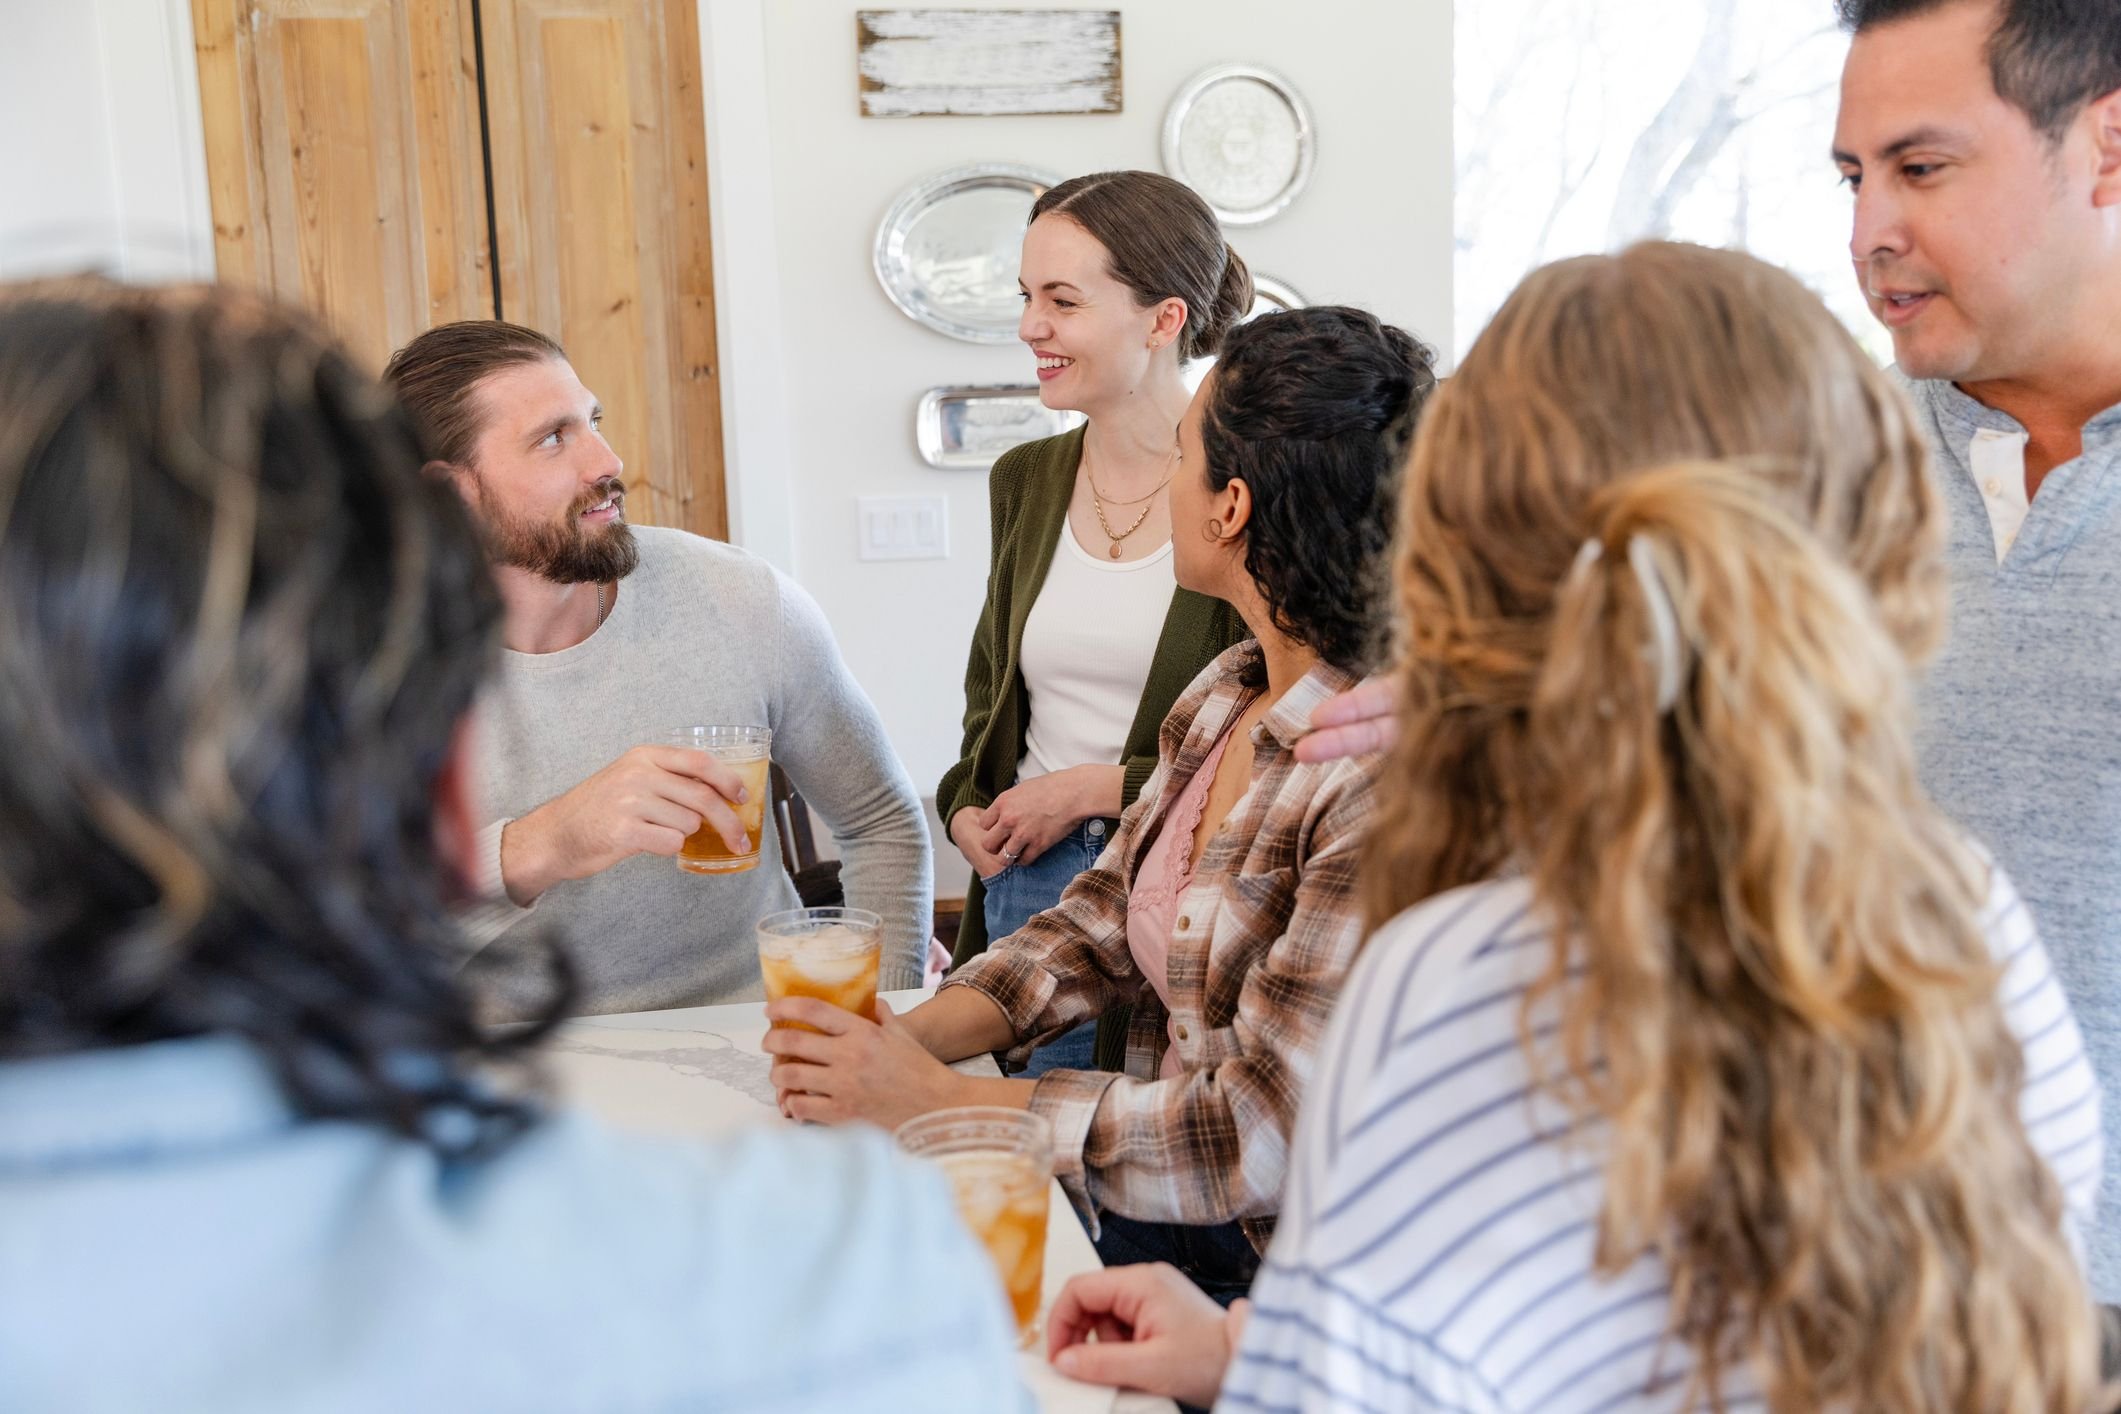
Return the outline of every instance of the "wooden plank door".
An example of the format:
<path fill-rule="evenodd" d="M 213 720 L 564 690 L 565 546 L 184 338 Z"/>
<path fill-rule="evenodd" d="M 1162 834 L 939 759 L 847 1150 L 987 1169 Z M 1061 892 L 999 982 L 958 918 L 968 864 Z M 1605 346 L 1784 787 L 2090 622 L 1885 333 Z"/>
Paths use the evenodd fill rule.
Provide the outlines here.
<path fill-rule="evenodd" d="M 727 529 L 696 0 L 481 0 L 494 214 L 503 315 L 554 335 L 605 409 L 605 434 L 626 464 L 636 518 L 721 539 Z"/>
<path fill-rule="evenodd" d="M 437 322 L 494 316 L 472 0 L 192 0 L 219 276 L 312 307 L 375 370 L 402 343 Z"/>

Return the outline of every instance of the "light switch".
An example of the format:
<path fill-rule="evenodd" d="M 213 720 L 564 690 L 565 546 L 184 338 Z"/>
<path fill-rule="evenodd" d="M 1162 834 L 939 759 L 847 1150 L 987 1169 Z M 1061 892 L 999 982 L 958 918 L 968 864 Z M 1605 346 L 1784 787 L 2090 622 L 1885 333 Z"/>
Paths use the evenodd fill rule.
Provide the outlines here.
<path fill-rule="evenodd" d="M 910 560 L 948 558 L 948 524 L 947 501 L 941 496 L 899 497 L 865 497 L 858 497 L 858 533 L 859 553 L 861 560 Z"/>

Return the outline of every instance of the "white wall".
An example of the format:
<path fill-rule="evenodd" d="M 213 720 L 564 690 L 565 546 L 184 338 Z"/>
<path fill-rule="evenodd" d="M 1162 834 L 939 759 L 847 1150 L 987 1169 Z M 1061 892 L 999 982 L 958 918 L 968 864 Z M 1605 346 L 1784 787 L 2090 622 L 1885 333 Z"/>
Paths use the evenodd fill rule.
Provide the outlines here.
<path fill-rule="evenodd" d="M 1318 129 L 1318 161 L 1310 187 L 1282 217 L 1230 235 L 1253 270 L 1285 279 L 1313 301 L 1357 303 L 1447 349 L 1451 308 L 1451 45 L 1449 0 L 1151 0 L 1122 8 L 1124 112 L 1068 117 L 861 119 L 856 106 L 854 15 L 862 0 L 776 0 L 766 14 L 768 111 L 784 349 L 792 410 L 789 478 L 794 573 L 819 599 L 924 794 L 958 752 L 963 662 L 985 583 L 988 537 L 984 473 L 933 471 L 916 455 L 912 413 L 923 390 L 941 383 L 1031 381 L 1025 351 L 960 343 L 916 325 L 890 305 L 870 272 L 875 223 L 903 187 L 946 166 L 1004 159 L 1071 175 L 1110 167 L 1158 168 L 1165 105 L 1188 76 L 1212 63 L 1249 60 L 1277 68 L 1308 98 Z M 951 557 L 945 561 L 861 563 L 855 557 L 858 494 L 943 494 L 949 498 Z M 1024 0 L 952 0 L 980 8 L 1021 8 Z"/>
<path fill-rule="evenodd" d="M 213 273 L 212 236 L 187 0 L 0 0 L 0 251 L 0 278 L 88 269 L 139 280 L 206 279 Z"/>
<path fill-rule="evenodd" d="M 1286 280 L 1315 302 L 1359 303 L 1447 348 L 1451 307 L 1451 0 L 1121 0 L 1125 112 L 1073 117 L 861 119 L 856 98 L 854 0 L 701 0 L 736 537 L 794 573 L 819 599 L 924 793 L 957 751 L 964 655 L 983 590 L 988 549 L 984 474 L 930 470 L 913 448 L 912 410 L 924 389 L 942 383 L 1029 381 L 1024 351 L 959 343 L 917 326 L 890 306 L 870 271 L 875 222 L 903 187 L 944 167 L 985 160 L 1018 161 L 1067 175 L 1113 167 L 1158 167 L 1163 110 L 1183 80 L 1211 63 L 1252 60 L 1280 69 L 1309 99 L 1320 136 L 1312 184 L 1281 218 L 1231 233 L 1252 269 Z M 213 264 L 187 0 L 0 0 L 0 277 L 91 264 L 138 279 L 205 277 Z M 855 497 L 864 494 L 945 494 L 950 504 L 951 557 L 940 562 L 860 563 L 855 556 Z M 953 0 L 981 8 L 1020 8 L 1026 0 Z"/>

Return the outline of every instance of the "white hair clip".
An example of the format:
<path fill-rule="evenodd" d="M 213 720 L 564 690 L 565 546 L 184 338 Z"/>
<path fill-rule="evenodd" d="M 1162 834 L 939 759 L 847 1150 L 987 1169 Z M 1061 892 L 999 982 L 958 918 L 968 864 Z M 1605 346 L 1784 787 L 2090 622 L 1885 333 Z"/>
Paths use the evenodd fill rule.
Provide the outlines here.
<path fill-rule="evenodd" d="M 1648 652 L 1657 673 L 1657 708 L 1660 713 L 1669 712 L 1677 702 L 1683 680 L 1682 647 L 1677 612 L 1656 561 L 1648 537 L 1631 534 L 1628 543 L 1628 562 L 1642 589 L 1651 619 L 1653 641 Z M 1602 557 L 1603 549 L 1599 539 L 1586 539 L 1577 556 L 1571 574 L 1581 574 Z"/>

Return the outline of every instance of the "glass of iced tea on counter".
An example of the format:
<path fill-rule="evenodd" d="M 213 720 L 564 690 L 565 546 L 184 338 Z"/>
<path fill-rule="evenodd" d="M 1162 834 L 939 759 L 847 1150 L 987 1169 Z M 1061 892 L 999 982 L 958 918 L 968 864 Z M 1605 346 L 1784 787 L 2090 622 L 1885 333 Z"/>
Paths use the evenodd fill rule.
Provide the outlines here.
<path fill-rule="evenodd" d="M 758 864 L 765 812 L 770 795 L 769 774 L 772 731 L 764 726 L 692 726 L 671 732 L 670 744 L 704 752 L 726 763 L 740 777 L 747 795 L 744 803 L 730 805 L 745 833 L 745 851 L 733 853 L 717 831 L 706 821 L 685 840 L 676 859 L 677 868 L 691 873 L 716 874 L 748 871 Z"/>
<path fill-rule="evenodd" d="M 769 1002 L 797 996 L 817 998 L 863 1018 L 874 1021 L 879 968 L 882 920 L 876 913 L 856 908 L 822 907 L 783 911 L 765 916 L 756 927 L 765 996 Z M 775 1023 L 800 1029 L 815 1030 L 796 1023 Z"/>
<path fill-rule="evenodd" d="M 1005 1107 L 963 1107 L 935 1111 L 904 1124 L 895 1133 L 902 1150 L 939 1164 L 951 1185 L 960 1215 L 989 1251 L 1014 1314 L 1021 1347 L 1028 1348 L 1037 1337 L 1042 1299 L 1054 1136 L 1049 1122 L 1039 1114 Z"/>

